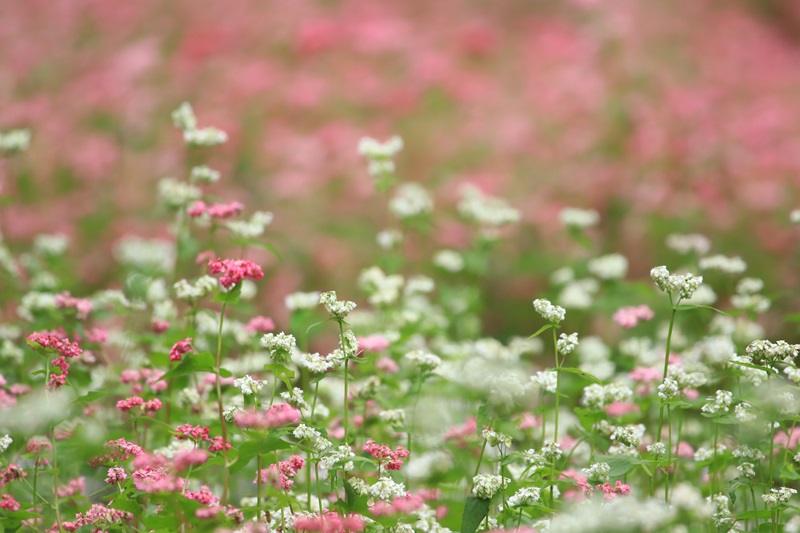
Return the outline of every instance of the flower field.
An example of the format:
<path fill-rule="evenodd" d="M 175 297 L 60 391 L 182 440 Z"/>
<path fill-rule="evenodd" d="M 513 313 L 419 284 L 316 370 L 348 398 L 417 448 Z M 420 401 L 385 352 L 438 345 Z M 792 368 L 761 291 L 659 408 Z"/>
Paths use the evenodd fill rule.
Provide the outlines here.
<path fill-rule="evenodd" d="M 188 1 L 120 6 L 72 0 L 54 5 L 34 0 L 21 6 L 0 5 L 0 46 L 13 52 L 0 86 L 0 213 L 0 531 L 345 533 L 612 532 L 799 532 L 800 523 L 800 345 L 797 341 L 797 152 L 800 48 L 790 39 L 797 10 L 765 2 L 548 2 L 385 3 L 298 0 L 272 12 L 256 1 L 201 10 Z M 59 27 L 42 18 L 46 6 L 58 12 Z"/>

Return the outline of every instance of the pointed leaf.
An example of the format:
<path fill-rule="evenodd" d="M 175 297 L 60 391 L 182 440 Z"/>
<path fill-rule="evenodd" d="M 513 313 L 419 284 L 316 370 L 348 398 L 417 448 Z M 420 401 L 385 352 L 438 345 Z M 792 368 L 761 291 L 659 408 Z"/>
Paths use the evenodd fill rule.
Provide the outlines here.
<path fill-rule="evenodd" d="M 533 338 L 537 337 L 546 331 L 555 327 L 557 325 L 550 323 L 543 326 L 533 334 L 528 337 L 529 338 Z"/>
<path fill-rule="evenodd" d="M 461 533 L 475 533 L 488 514 L 490 504 L 490 500 L 478 498 L 471 494 L 467 498 L 462 519 Z"/>

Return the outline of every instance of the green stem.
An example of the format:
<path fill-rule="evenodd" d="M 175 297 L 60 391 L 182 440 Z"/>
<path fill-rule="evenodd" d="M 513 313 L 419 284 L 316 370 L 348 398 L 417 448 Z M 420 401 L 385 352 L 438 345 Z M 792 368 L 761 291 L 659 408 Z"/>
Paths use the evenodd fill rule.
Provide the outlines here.
<path fill-rule="evenodd" d="M 343 326 L 343 322 L 339 319 L 340 339 L 341 346 L 344 357 L 344 416 L 343 420 L 344 432 L 344 441 L 346 445 L 348 443 L 349 429 L 349 414 L 348 403 L 349 389 L 348 391 L 349 383 L 349 357 L 345 347 Z"/>
<path fill-rule="evenodd" d="M 259 522 L 261 518 L 261 512 L 262 490 L 262 478 L 261 473 L 263 466 L 263 462 L 262 455 L 258 453 L 257 458 L 257 514 Z"/>
<path fill-rule="evenodd" d="M 223 491 L 221 502 L 222 506 L 226 505 L 229 487 L 229 479 L 230 475 L 228 461 L 228 452 L 225 444 L 227 441 L 227 434 L 226 423 L 223 412 L 223 402 L 221 390 L 221 382 L 220 375 L 222 348 L 222 336 L 225 311 L 228 303 L 227 300 L 223 302 L 220 317 L 217 345 L 216 368 L 215 367 L 216 377 L 215 384 L 218 403 L 218 414 L 221 426 L 223 445 L 223 450 L 225 465 L 225 469 Z"/>

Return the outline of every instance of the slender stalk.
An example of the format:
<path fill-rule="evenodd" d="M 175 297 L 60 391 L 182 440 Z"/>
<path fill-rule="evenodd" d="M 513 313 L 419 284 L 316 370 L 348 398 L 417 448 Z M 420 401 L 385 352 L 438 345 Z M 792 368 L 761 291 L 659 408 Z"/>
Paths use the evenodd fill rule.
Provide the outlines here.
<path fill-rule="evenodd" d="M 215 382 L 218 405 L 218 414 L 221 426 L 223 445 L 223 451 L 225 463 L 225 469 L 223 491 L 221 499 L 221 505 L 224 506 L 227 501 L 229 486 L 229 479 L 230 475 L 228 463 L 228 452 L 225 444 L 227 441 L 227 435 L 226 422 L 223 413 L 223 403 L 221 389 L 220 370 L 221 366 L 222 344 L 222 335 L 225 311 L 227 306 L 227 301 L 224 300 L 221 311 L 217 343 L 216 372 L 216 378 Z"/>
<path fill-rule="evenodd" d="M 344 441 L 346 445 L 348 443 L 349 427 L 349 411 L 348 407 L 349 393 L 348 389 L 349 383 L 349 357 L 345 347 L 343 326 L 343 322 L 339 319 L 340 339 L 341 346 L 344 356 L 344 417 L 343 421 L 344 431 Z"/>
<path fill-rule="evenodd" d="M 553 443 L 558 443 L 559 418 L 560 400 L 560 366 L 556 333 L 556 328 L 552 328 L 552 332 L 555 356 L 556 370 L 555 412 Z M 550 499 L 551 507 L 555 508 L 554 499 L 554 490 L 557 480 L 555 456 L 552 462 L 552 467 L 550 491 Z"/>
<path fill-rule="evenodd" d="M 319 379 L 315 384 L 314 393 L 312 401 L 311 411 L 310 418 L 312 418 L 313 419 L 317 402 L 319 385 Z"/>
<path fill-rule="evenodd" d="M 262 488 L 262 478 L 261 473 L 263 466 L 263 462 L 262 455 L 258 453 L 257 458 L 257 514 L 260 522 L 261 514 Z"/>
<path fill-rule="evenodd" d="M 672 309 L 667 337 L 663 372 L 662 383 L 666 380 L 668 372 L 669 361 L 669 357 L 671 349 L 671 341 L 677 309 L 675 305 L 672 305 Z M 659 415 L 658 424 L 656 428 L 657 440 L 658 444 L 662 442 L 662 429 L 664 421 L 664 413 L 665 401 L 661 398 L 659 409 Z M 669 481 L 670 473 L 668 469 L 665 472 L 665 501 L 669 504 Z M 672 458 L 671 441 L 667 448 L 668 458 L 668 465 L 671 465 Z"/>

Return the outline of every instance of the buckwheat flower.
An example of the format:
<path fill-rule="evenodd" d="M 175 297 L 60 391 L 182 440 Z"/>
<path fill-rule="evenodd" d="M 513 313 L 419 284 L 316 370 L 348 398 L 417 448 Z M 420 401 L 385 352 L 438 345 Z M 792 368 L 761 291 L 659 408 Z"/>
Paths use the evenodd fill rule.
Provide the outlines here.
<path fill-rule="evenodd" d="M 374 266 L 362 271 L 358 279 L 359 287 L 367 293 L 369 303 L 375 306 L 390 305 L 397 301 L 404 283 L 404 276 L 396 275 L 387 275 L 378 267 Z"/>
<path fill-rule="evenodd" d="M 222 287 L 229 289 L 239 283 L 245 278 L 253 280 L 257 280 L 262 278 L 264 274 L 261 267 L 251 261 L 247 260 L 221 259 L 209 259 L 208 267 L 211 274 L 222 274 L 219 282 Z"/>
<path fill-rule="evenodd" d="M 490 499 L 498 492 L 505 489 L 510 481 L 509 479 L 499 475 L 483 474 L 479 474 L 473 477 L 473 493 L 477 498 L 486 499 Z"/>
<path fill-rule="evenodd" d="M 501 445 L 507 448 L 511 447 L 512 439 L 510 436 L 500 433 L 499 433 L 492 429 L 486 428 L 481 433 L 482 438 L 486 440 L 487 444 L 492 447 L 498 447 Z"/>
<path fill-rule="evenodd" d="M 700 447 L 694 452 L 693 457 L 694 461 L 698 462 L 702 462 L 707 461 L 713 458 L 715 454 L 714 449 L 710 448 Z M 728 448 L 723 444 L 718 444 L 716 448 L 716 454 L 719 455 L 725 452 Z"/>
<path fill-rule="evenodd" d="M 107 476 L 104 481 L 108 484 L 115 484 L 123 482 L 127 479 L 127 474 L 124 468 L 113 467 L 115 468 L 109 468 Z"/>
<path fill-rule="evenodd" d="M 324 438 L 319 431 L 304 424 L 300 424 L 293 432 L 294 437 L 301 441 L 304 440 L 309 442 L 314 450 L 318 452 L 321 452 L 332 446 L 330 441 Z"/>
<path fill-rule="evenodd" d="M 312 292 L 295 292 L 286 296 L 284 302 L 287 309 L 291 311 L 313 309 L 320 303 L 320 293 L 316 291 Z"/>
<path fill-rule="evenodd" d="M 557 371 L 538 371 L 535 375 L 530 378 L 533 387 L 537 390 L 553 394 L 556 392 L 557 384 Z"/>
<path fill-rule="evenodd" d="M 175 247 L 172 242 L 161 239 L 143 239 L 138 237 L 126 236 L 119 240 L 114 247 L 114 257 L 123 265 L 143 270 L 154 270 L 160 272 L 171 272 L 175 263 Z"/>
<path fill-rule="evenodd" d="M 671 378 L 667 377 L 662 384 L 658 386 L 658 397 L 665 401 L 669 400 L 678 396 L 680 391 L 679 385 L 677 381 Z"/>
<path fill-rule="evenodd" d="M 554 305 L 549 301 L 545 299 L 535 299 L 533 303 L 534 308 L 544 319 L 553 324 L 558 324 L 564 320 L 566 311 L 562 307 Z"/>
<path fill-rule="evenodd" d="M 760 314 L 766 312 L 771 306 L 771 300 L 759 294 L 735 294 L 731 296 L 731 304 L 734 308 L 739 309 L 751 310 L 755 313 Z"/>
<path fill-rule="evenodd" d="M 189 131 L 197 129 L 197 121 L 191 105 L 187 102 L 183 102 L 178 108 L 173 111 L 171 116 L 173 124 L 178 128 L 184 131 Z"/>
<path fill-rule="evenodd" d="M 432 212 L 434 206 L 432 198 L 426 189 L 417 183 L 406 183 L 399 186 L 394 196 L 389 202 L 388 207 L 391 213 L 402 220 L 429 214 Z"/>
<path fill-rule="evenodd" d="M 629 426 L 618 426 L 610 436 L 611 440 L 632 448 L 636 448 L 641 444 L 640 435 L 636 428 Z"/>
<path fill-rule="evenodd" d="M 693 252 L 700 256 L 705 255 L 710 249 L 710 243 L 709 239 L 702 235 L 698 234 L 688 234 L 684 235 L 678 234 L 672 234 L 667 236 L 666 243 L 667 247 L 681 254 L 687 254 Z"/>
<path fill-rule="evenodd" d="M 291 392 L 288 391 L 280 393 L 281 398 L 288 404 L 302 411 L 310 409 L 310 407 L 304 398 L 303 394 L 303 390 L 297 387 L 294 387 Z"/>
<path fill-rule="evenodd" d="M 461 272 L 464 268 L 465 264 L 462 255 L 458 252 L 453 250 L 445 249 L 446 250 L 441 250 L 436 253 L 433 258 L 433 264 L 438 267 L 448 272 L 454 273 Z"/>
<path fill-rule="evenodd" d="M 627 258 L 620 254 L 609 254 L 588 261 L 587 266 L 590 273 L 596 277 L 604 280 L 621 279 L 625 277 L 628 269 L 628 262 Z"/>
<path fill-rule="evenodd" d="M 241 393 L 244 395 L 251 395 L 255 394 L 263 388 L 266 382 L 259 380 L 254 380 L 250 375 L 246 375 L 242 378 L 238 378 L 234 380 L 234 386 L 240 389 Z"/>
<path fill-rule="evenodd" d="M 563 452 L 560 447 L 560 443 L 554 442 L 550 442 L 544 444 L 541 449 L 541 454 L 546 460 L 551 462 L 558 460 L 562 456 Z"/>
<path fill-rule="evenodd" d="M 592 384 L 584 388 L 583 395 L 581 401 L 582 405 L 594 409 L 602 409 L 612 403 L 623 403 L 629 400 L 634 392 L 628 387 L 624 385 L 616 383 L 612 383 L 607 385 Z"/>
<path fill-rule="evenodd" d="M 190 337 L 177 342 L 173 345 L 170 351 L 169 357 L 170 361 L 178 362 L 182 360 L 183 355 L 190 353 L 194 353 L 195 351 L 191 344 L 192 338 Z"/>
<path fill-rule="evenodd" d="M 401 232 L 397 230 L 388 229 L 379 232 L 376 236 L 376 241 L 380 248 L 384 250 L 388 250 L 392 249 L 403 242 L 403 236 Z"/>
<path fill-rule="evenodd" d="M 437 356 L 424 350 L 415 350 L 405 354 L 404 358 L 422 371 L 432 371 L 439 367 L 442 363 L 442 360 Z"/>
<path fill-rule="evenodd" d="M 382 421 L 391 425 L 394 427 L 401 427 L 405 424 L 406 418 L 406 412 L 402 409 L 393 409 L 389 410 L 384 410 L 379 413 L 379 417 Z"/>
<path fill-rule="evenodd" d="M 202 192 L 200 189 L 188 183 L 177 180 L 171 177 L 162 178 L 158 183 L 158 197 L 159 201 L 168 206 L 174 208 L 182 208 L 201 198 Z"/>
<path fill-rule="evenodd" d="M 593 303 L 595 294 L 599 288 L 597 281 L 591 278 L 571 281 L 567 283 L 560 292 L 557 300 L 559 305 L 567 309 L 588 309 Z"/>
<path fill-rule="evenodd" d="M 646 447 L 647 451 L 657 458 L 663 457 L 666 453 L 666 444 L 658 442 L 650 445 Z"/>
<path fill-rule="evenodd" d="M 335 291 L 330 291 L 321 294 L 319 303 L 323 305 L 326 310 L 330 315 L 338 320 L 343 320 L 352 310 L 356 308 L 356 303 L 349 301 L 341 301 L 337 300 L 337 296 Z"/>
<path fill-rule="evenodd" d="M 515 494 L 508 498 L 507 503 L 510 507 L 515 507 L 532 506 L 540 501 L 540 493 L 541 489 L 538 487 L 522 487 Z"/>
<path fill-rule="evenodd" d="M 186 145 L 196 147 L 211 147 L 223 144 L 228 141 L 228 136 L 226 132 L 214 127 L 205 127 L 205 128 L 189 130 L 184 130 L 183 138 Z"/>
<path fill-rule="evenodd" d="M 717 390 L 713 403 L 711 402 L 704 404 L 701 409 L 702 412 L 710 414 L 716 414 L 719 412 L 728 412 L 732 401 L 732 391 Z M 711 398 L 707 399 L 711 401 Z"/>
<path fill-rule="evenodd" d="M 777 489 L 771 488 L 769 494 L 762 494 L 762 499 L 767 506 L 771 508 L 775 508 L 779 505 L 783 505 L 787 504 L 793 495 L 797 494 L 797 490 L 787 487 L 781 487 Z"/>
<path fill-rule="evenodd" d="M 386 159 L 395 156 L 404 146 L 403 140 L 399 136 L 395 135 L 383 143 L 370 137 L 364 137 L 359 140 L 357 151 L 358 154 L 369 159 Z"/>
<path fill-rule="evenodd" d="M 746 269 L 746 264 L 741 257 L 729 257 L 719 254 L 701 258 L 698 264 L 701 270 L 718 270 L 725 273 L 732 274 L 738 274 L 743 273 Z"/>
<path fill-rule="evenodd" d="M 63 234 L 39 234 L 34 238 L 33 247 L 34 251 L 42 255 L 49 256 L 60 256 L 66 251 L 69 244 L 69 237 Z"/>
<path fill-rule="evenodd" d="M 557 348 L 559 352 L 563 355 L 568 355 L 573 352 L 578 345 L 578 333 L 573 333 L 569 335 L 562 333 L 559 337 L 557 343 Z"/>
<path fill-rule="evenodd" d="M 752 478 L 756 476 L 755 468 L 755 464 L 748 462 L 744 462 L 737 466 L 737 470 L 741 472 L 744 477 L 748 478 Z"/>
<path fill-rule="evenodd" d="M 800 209 L 795 209 L 790 212 L 790 214 L 789 218 L 792 224 L 800 224 Z"/>
<path fill-rule="evenodd" d="M 598 212 L 594 210 L 587 210 L 576 208 L 564 208 L 559 212 L 558 217 L 561 224 L 566 227 L 571 228 L 581 229 L 594 226 L 599 222 L 600 217 Z"/>
<path fill-rule="evenodd" d="M 379 478 L 369 489 L 369 494 L 374 498 L 386 501 L 393 501 L 397 498 L 401 498 L 406 496 L 407 492 L 403 483 L 397 483 L 389 477 L 384 477 Z"/>
<path fill-rule="evenodd" d="M 604 462 L 599 462 L 597 463 L 592 463 L 589 468 L 582 469 L 582 471 L 585 475 L 588 481 L 594 484 L 601 484 L 609 482 L 609 476 L 611 469 L 609 464 Z"/>
<path fill-rule="evenodd" d="M 665 266 L 660 266 L 652 269 L 650 274 L 653 281 L 659 289 L 673 296 L 677 295 L 681 299 L 687 299 L 691 297 L 702 283 L 704 277 L 690 274 L 679 275 L 675 274 L 671 275 Z"/>
<path fill-rule="evenodd" d="M 249 220 L 239 220 L 225 221 L 222 225 L 236 236 L 243 239 L 253 239 L 262 236 L 267 226 L 271 224 L 273 220 L 273 214 L 269 212 L 258 211 L 253 214 Z"/>
<path fill-rule="evenodd" d="M 194 183 L 205 184 L 210 184 L 218 182 L 221 177 L 221 173 L 218 171 L 211 168 L 206 165 L 193 166 L 190 172 L 190 181 Z"/>
<path fill-rule="evenodd" d="M 270 355 L 275 359 L 281 361 L 287 361 L 296 346 L 296 340 L 294 336 L 283 332 L 276 333 L 268 333 L 263 336 L 260 341 L 261 346 L 270 351 Z"/>
<path fill-rule="evenodd" d="M 4 453 L 13 442 L 13 439 L 7 434 L 4 435 L 4 436 L 0 438 L 0 454 Z"/>
<path fill-rule="evenodd" d="M 518 222 L 521 218 L 519 211 L 509 205 L 506 200 L 488 195 L 475 186 L 467 184 L 460 188 L 461 199 L 458 204 L 458 212 L 466 219 L 490 230 Z"/>
<path fill-rule="evenodd" d="M 756 462 L 763 460 L 765 457 L 763 453 L 760 450 L 752 448 L 745 444 L 741 444 L 737 449 L 732 452 L 733 457 L 741 459 L 750 459 Z"/>
<path fill-rule="evenodd" d="M 308 370 L 313 374 L 321 374 L 333 369 L 333 362 L 323 357 L 318 353 L 301 353 L 297 358 L 298 365 Z"/>
<path fill-rule="evenodd" d="M 761 364 L 767 362 L 774 362 L 784 360 L 788 358 L 796 358 L 800 352 L 800 345 L 788 344 L 786 341 L 780 340 L 775 343 L 765 340 L 756 340 L 749 344 L 746 349 L 746 354 L 751 357 L 756 364 Z"/>

